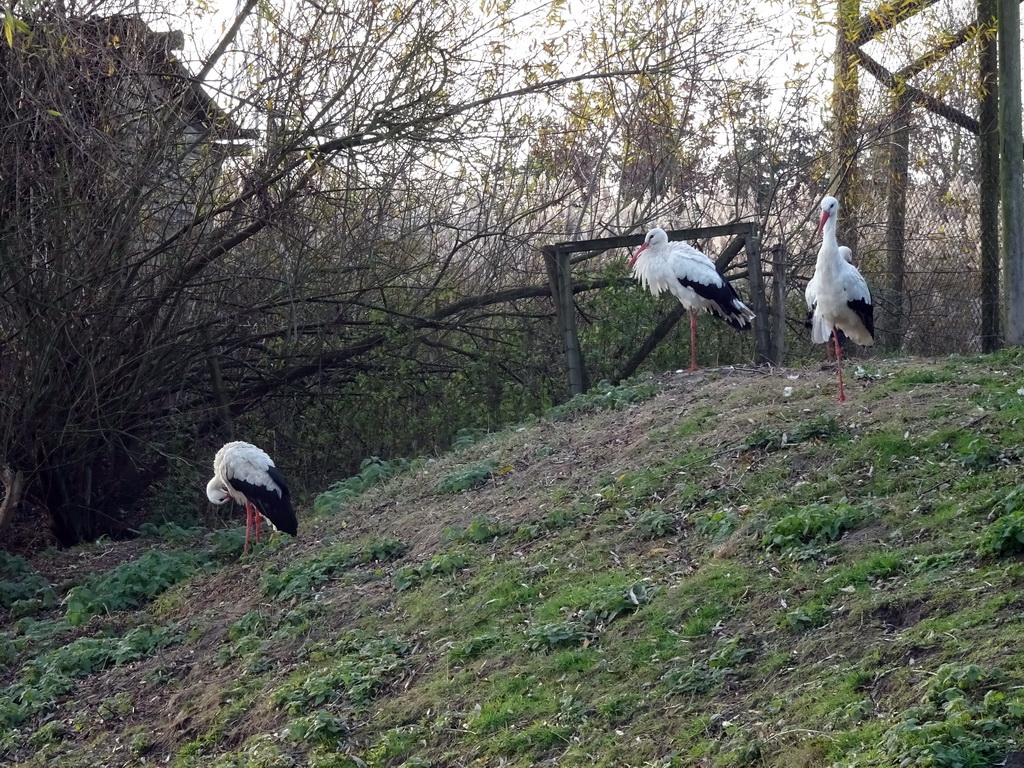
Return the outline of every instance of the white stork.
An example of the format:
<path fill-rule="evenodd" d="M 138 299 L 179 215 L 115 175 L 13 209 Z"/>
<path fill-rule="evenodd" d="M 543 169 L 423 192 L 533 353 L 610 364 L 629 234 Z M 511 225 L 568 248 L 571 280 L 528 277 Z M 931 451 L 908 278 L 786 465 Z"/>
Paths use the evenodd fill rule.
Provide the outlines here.
<path fill-rule="evenodd" d="M 805 288 L 805 300 L 807 307 L 807 314 L 805 322 L 805 327 L 809 329 L 813 328 L 813 317 L 817 296 L 818 285 L 819 279 L 816 271 Z M 841 257 L 848 263 L 855 266 L 853 261 L 852 250 L 846 246 L 839 246 L 838 250 Z M 846 337 L 840 330 L 837 335 L 840 346 L 844 343 Z M 826 345 L 827 357 L 831 361 L 833 355 L 832 348 Z"/>
<path fill-rule="evenodd" d="M 839 205 L 835 197 L 827 196 L 821 202 L 822 215 L 817 230 L 823 233 L 823 240 L 818 255 L 812 283 L 817 280 L 813 305 L 812 343 L 827 343 L 830 337 L 834 339 L 839 379 L 839 402 L 846 401 L 843 384 L 841 353 L 837 331 L 841 331 L 858 344 L 868 346 L 873 344 L 873 308 L 867 283 L 856 267 L 844 260 L 836 239 L 836 229 Z"/>
<path fill-rule="evenodd" d="M 250 531 L 255 527 L 255 541 L 260 541 L 261 517 L 265 517 L 274 528 L 293 535 L 297 535 L 297 520 L 286 481 L 271 459 L 263 450 L 247 442 L 236 441 L 225 444 L 217 451 L 214 461 L 214 477 L 208 482 L 206 490 L 209 500 L 216 505 L 225 504 L 229 499 L 246 506 L 247 522 L 244 552 L 248 551 Z"/>
<path fill-rule="evenodd" d="M 669 242 L 667 233 L 662 228 L 653 228 L 647 234 L 643 245 L 638 249 L 629 262 L 634 277 L 656 297 L 664 290 L 673 294 L 689 312 L 691 329 L 691 359 L 690 372 L 697 370 L 696 353 L 696 315 L 698 310 L 706 310 L 740 331 L 750 327 L 754 314 L 739 298 L 732 286 L 718 271 L 714 263 L 703 253 L 683 242 Z"/>

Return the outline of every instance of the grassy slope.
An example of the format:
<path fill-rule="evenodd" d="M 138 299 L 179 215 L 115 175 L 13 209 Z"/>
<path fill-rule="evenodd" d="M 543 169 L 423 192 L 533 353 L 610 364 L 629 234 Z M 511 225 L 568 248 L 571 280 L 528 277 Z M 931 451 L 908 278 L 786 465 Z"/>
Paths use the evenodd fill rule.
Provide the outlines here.
<path fill-rule="evenodd" d="M 303 518 L 302 534 L 239 560 L 240 529 L 201 538 L 171 529 L 165 537 L 49 555 L 32 564 L 57 588 L 22 573 L 20 602 L 0 630 L 0 758 L 15 765 L 328 766 L 781 766 L 996 765 L 1024 739 L 1024 656 L 1021 652 L 1024 515 L 1017 496 L 1024 431 L 1022 354 L 967 359 L 871 362 L 850 386 L 850 403 L 835 404 L 832 370 L 707 372 L 624 386 L 411 468 L 346 503 L 329 493 Z M 113 594 L 142 608 L 114 611 Z"/>

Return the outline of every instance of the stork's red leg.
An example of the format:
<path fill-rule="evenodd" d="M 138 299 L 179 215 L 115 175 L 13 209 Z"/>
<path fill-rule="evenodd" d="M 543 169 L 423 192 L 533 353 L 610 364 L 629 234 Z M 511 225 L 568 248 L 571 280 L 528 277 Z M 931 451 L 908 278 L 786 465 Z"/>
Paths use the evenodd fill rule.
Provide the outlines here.
<path fill-rule="evenodd" d="M 835 342 L 835 351 L 838 368 L 839 382 L 839 395 L 838 402 L 845 402 L 846 400 L 843 385 L 841 349 L 838 339 L 838 334 L 833 331 L 833 338 Z"/>
<path fill-rule="evenodd" d="M 261 538 L 262 517 L 259 511 L 254 510 L 254 521 L 256 528 L 256 542 L 260 542 Z"/>
<path fill-rule="evenodd" d="M 696 312 L 692 309 L 689 310 L 691 329 L 691 365 L 687 372 L 693 372 L 698 370 L 696 352 Z"/>
<path fill-rule="evenodd" d="M 243 552 L 246 553 L 248 552 L 251 524 L 252 508 L 248 501 L 246 504 L 246 511 L 247 515 L 245 540 Z"/>

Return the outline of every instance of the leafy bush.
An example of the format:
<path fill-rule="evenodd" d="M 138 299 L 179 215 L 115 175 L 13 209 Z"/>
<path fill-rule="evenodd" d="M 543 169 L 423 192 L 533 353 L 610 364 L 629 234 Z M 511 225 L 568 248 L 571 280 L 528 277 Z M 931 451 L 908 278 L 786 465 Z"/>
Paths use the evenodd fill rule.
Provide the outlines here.
<path fill-rule="evenodd" d="M 444 538 L 449 541 L 465 542 L 481 544 L 492 541 L 506 532 L 502 525 L 497 521 L 485 516 L 476 517 L 464 530 L 454 526 L 444 531 Z"/>
<path fill-rule="evenodd" d="M 440 552 L 425 563 L 403 567 L 395 574 L 394 584 L 396 591 L 403 591 L 419 585 L 427 578 L 442 575 L 450 575 L 463 568 L 468 564 L 469 558 L 461 552 Z"/>
<path fill-rule="evenodd" d="M 548 623 L 532 627 L 526 631 L 525 650 L 550 650 L 562 647 L 574 647 L 582 645 L 586 641 L 591 641 L 597 637 L 583 621 L 564 621 Z"/>
<path fill-rule="evenodd" d="M 939 668 L 927 687 L 922 705 L 907 710 L 902 721 L 888 731 L 883 738 L 883 748 L 892 765 L 941 766 L 956 766 L 960 768 L 981 768 L 993 765 L 1015 744 L 1015 736 L 1024 722 L 1024 699 L 1015 687 L 1011 697 L 999 689 L 1007 686 L 1005 675 L 999 670 L 986 671 L 976 666 L 946 664 Z"/>
<path fill-rule="evenodd" d="M 673 514 L 659 509 L 650 509 L 642 512 L 637 519 L 638 526 L 647 538 L 659 538 L 675 533 L 677 526 L 676 518 Z"/>
<path fill-rule="evenodd" d="M 83 637 L 39 656 L 29 662 L 20 670 L 18 682 L 0 691 L 0 729 L 15 727 L 49 706 L 60 696 L 71 690 L 75 678 L 94 673 L 110 666 L 117 666 L 143 658 L 180 640 L 176 624 L 159 626 L 142 626 L 134 628 L 121 637 L 105 638 Z"/>
<path fill-rule="evenodd" d="M 315 513 L 336 513 L 348 502 L 375 486 L 413 467 L 413 462 L 402 458 L 386 461 L 374 456 L 362 461 L 358 475 L 336 482 L 316 498 L 313 507 Z"/>
<path fill-rule="evenodd" d="M 467 661 L 496 646 L 500 642 L 501 638 L 498 634 L 485 634 L 471 637 L 467 640 L 452 647 L 448 653 L 448 659 L 453 662 Z"/>
<path fill-rule="evenodd" d="M 200 527 L 183 527 L 174 522 L 166 522 L 159 524 L 147 522 L 139 526 L 139 531 L 142 536 L 160 538 L 172 544 L 181 544 L 199 539 L 204 530 Z"/>
<path fill-rule="evenodd" d="M 979 556 L 1002 556 L 1015 554 L 1024 551 L 1024 486 L 1010 491 L 997 493 L 985 500 L 979 507 L 978 511 L 984 511 L 996 517 L 980 535 L 975 543 Z"/>
<path fill-rule="evenodd" d="M 677 665 L 672 667 L 662 676 L 661 681 L 666 685 L 669 695 L 690 694 L 701 694 L 712 690 L 719 685 L 729 670 L 722 668 L 713 668 L 706 664 L 693 660 L 690 665 Z"/>
<path fill-rule="evenodd" d="M 831 613 L 827 606 L 817 602 L 812 602 L 805 605 L 797 607 L 785 613 L 778 623 L 781 628 L 796 630 L 806 630 L 821 627 L 828 623 L 831 617 Z"/>
<path fill-rule="evenodd" d="M 728 538 L 739 528 L 740 522 L 739 512 L 730 507 L 710 511 L 696 515 L 692 518 L 696 529 L 699 533 L 710 538 L 714 542 L 718 542 Z"/>
<path fill-rule="evenodd" d="M 833 416 L 822 416 L 803 424 L 794 426 L 785 432 L 767 427 L 760 427 L 754 430 L 743 444 L 744 450 L 760 450 L 769 451 L 779 450 L 815 439 L 824 440 L 840 434 L 843 430 Z"/>
<path fill-rule="evenodd" d="M 308 715 L 294 719 L 288 725 L 289 737 L 294 741 L 329 747 L 335 747 L 341 739 L 345 737 L 348 732 L 348 728 L 342 719 L 325 710 L 317 710 Z"/>
<path fill-rule="evenodd" d="M 652 379 L 630 379 L 616 386 L 606 381 L 601 381 L 585 393 L 576 395 L 566 403 L 552 408 L 545 412 L 545 417 L 553 421 L 565 420 L 584 414 L 607 410 L 621 410 L 629 406 L 653 398 L 660 390 L 660 385 Z"/>
<path fill-rule="evenodd" d="M 816 503 L 805 506 L 794 513 L 786 516 L 769 526 L 762 540 L 762 546 L 768 549 L 772 548 L 784 551 L 790 551 L 810 546 L 820 546 L 838 539 L 844 531 L 855 527 L 866 515 L 865 510 L 849 505 L 845 497 L 833 505 Z"/>
<path fill-rule="evenodd" d="M 610 587 L 597 591 L 590 599 L 587 606 L 578 613 L 580 619 L 589 626 L 602 629 L 623 614 L 634 612 L 652 600 L 656 590 L 649 588 L 646 583 L 641 581 L 635 583 L 625 590 L 618 587 Z"/>
<path fill-rule="evenodd" d="M 599 589 L 587 597 L 584 604 L 572 613 L 571 617 L 565 621 L 548 623 L 532 627 L 526 631 L 527 640 L 524 646 L 527 650 L 549 650 L 556 648 L 591 643 L 597 639 L 600 632 L 622 615 L 634 612 L 651 601 L 656 591 L 641 581 L 633 584 L 626 588 L 612 586 Z"/>
<path fill-rule="evenodd" d="M 486 460 L 478 464 L 465 467 L 449 474 L 438 481 L 436 488 L 439 493 L 452 494 L 474 489 L 482 485 L 491 478 L 496 467 L 496 463 L 492 460 Z"/>
<path fill-rule="evenodd" d="M 722 670 L 730 670 L 735 666 L 742 663 L 755 654 L 754 648 L 740 647 L 741 637 L 734 637 L 721 641 L 715 651 L 709 656 L 708 665 L 711 669 Z"/>
<path fill-rule="evenodd" d="M 192 576 L 200 568 L 200 558 L 192 552 L 180 551 L 169 552 L 154 550 L 145 553 L 135 560 L 122 564 L 108 573 L 71 589 L 65 599 L 66 617 L 69 623 L 76 626 L 81 624 L 92 616 L 101 613 L 134 609 L 176 584 Z"/>
<path fill-rule="evenodd" d="M 269 597 L 284 600 L 311 595 L 315 589 L 326 583 L 335 573 L 359 565 L 395 559 L 405 553 L 407 545 L 396 539 L 372 539 L 361 542 L 347 542 L 330 548 L 311 558 L 295 563 L 279 572 L 268 570 L 263 576 L 263 592 Z"/>
<path fill-rule="evenodd" d="M 11 609 L 16 603 L 32 601 L 32 607 L 52 607 L 56 602 L 56 596 L 51 586 L 23 557 L 0 551 L 0 609 Z M 23 607 L 15 610 L 16 615 L 27 615 L 33 611 L 27 611 Z"/>
<path fill-rule="evenodd" d="M 451 448 L 456 451 L 462 450 L 475 444 L 489 434 L 488 429 L 478 428 L 462 428 L 457 432 Z"/>

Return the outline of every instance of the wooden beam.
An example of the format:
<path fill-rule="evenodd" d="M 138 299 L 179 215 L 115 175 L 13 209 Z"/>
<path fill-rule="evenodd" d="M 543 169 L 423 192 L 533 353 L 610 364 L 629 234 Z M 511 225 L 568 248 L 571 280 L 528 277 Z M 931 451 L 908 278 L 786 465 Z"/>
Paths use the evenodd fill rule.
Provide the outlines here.
<path fill-rule="evenodd" d="M 978 113 L 980 130 L 978 150 L 981 320 L 981 350 L 987 353 L 996 351 L 1001 345 L 1000 288 L 999 157 L 997 61 L 997 47 L 993 25 L 997 14 L 998 0 L 977 0 L 977 29 L 994 32 L 979 36 L 979 86 L 981 90 Z"/>
<path fill-rule="evenodd" d="M 574 263 L 596 256 L 608 250 L 619 248 L 631 248 L 640 246 L 644 241 L 646 233 L 586 240 L 557 242 L 541 248 L 542 251 L 556 251 L 570 253 L 593 252 L 574 259 Z M 747 234 L 752 231 L 754 225 L 750 222 L 738 222 L 729 224 L 685 229 L 666 230 L 670 240 L 694 240 L 729 235 Z"/>
<path fill-rule="evenodd" d="M 787 289 L 786 280 L 786 249 L 784 244 L 778 243 L 772 249 L 772 272 L 773 298 L 771 310 L 772 363 L 777 366 L 784 365 L 786 354 L 786 308 Z"/>
<path fill-rule="evenodd" d="M 963 128 L 976 135 L 980 134 L 980 128 L 977 120 L 929 95 L 917 88 L 899 80 L 896 76 L 869 55 L 860 50 L 858 63 L 870 74 L 895 93 L 904 95 L 911 101 Z"/>

